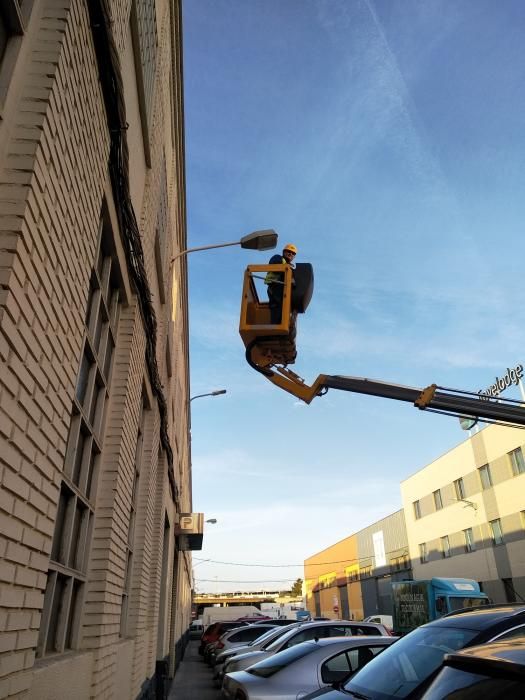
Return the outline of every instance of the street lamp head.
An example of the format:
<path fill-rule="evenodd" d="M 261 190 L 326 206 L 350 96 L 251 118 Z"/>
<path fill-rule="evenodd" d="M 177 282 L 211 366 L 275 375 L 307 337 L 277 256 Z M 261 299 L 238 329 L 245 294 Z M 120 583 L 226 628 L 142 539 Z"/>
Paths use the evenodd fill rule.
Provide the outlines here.
<path fill-rule="evenodd" d="M 215 524 L 217 523 L 217 519 L 213 518 L 209 519 L 208 519 L 205 521 L 206 523 Z"/>
<path fill-rule="evenodd" d="M 215 390 L 211 392 L 206 393 L 194 396 L 189 399 L 190 404 L 194 399 L 203 397 L 214 396 L 222 395 L 227 393 L 227 389 L 223 389 L 219 390 Z"/>
<path fill-rule="evenodd" d="M 240 243 L 242 248 L 257 250 L 262 251 L 273 249 L 277 246 L 278 234 L 272 229 L 267 230 L 260 230 L 249 234 L 241 238 Z"/>

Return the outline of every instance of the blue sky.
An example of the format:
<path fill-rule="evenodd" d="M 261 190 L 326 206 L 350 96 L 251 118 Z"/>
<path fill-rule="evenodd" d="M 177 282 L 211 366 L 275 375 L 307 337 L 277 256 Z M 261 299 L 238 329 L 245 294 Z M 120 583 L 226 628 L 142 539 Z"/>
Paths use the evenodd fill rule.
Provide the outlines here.
<path fill-rule="evenodd" d="M 525 359 L 522 230 L 525 219 L 525 44 L 525 5 L 519 0 L 216 0 L 184 0 L 184 49 L 188 236 L 191 247 L 235 240 L 256 229 L 275 228 L 282 244 L 293 241 L 299 248 L 298 260 L 314 264 L 316 288 L 309 309 L 299 320 L 298 359 L 293 369 L 311 383 L 319 373 L 361 376 L 421 387 L 432 384 L 477 391 Z M 227 395 L 192 402 L 192 448 L 194 508 L 219 521 L 206 527 L 203 551 L 195 554 L 197 589 L 203 591 L 282 588 L 302 574 L 303 559 L 401 507 L 399 482 L 465 439 L 456 419 L 428 414 L 394 401 L 332 391 L 305 407 L 247 367 L 238 328 L 242 276 L 246 264 L 266 262 L 271 254 L 228 249 L 190 254 L 191 395 L 226 387 Z"/>

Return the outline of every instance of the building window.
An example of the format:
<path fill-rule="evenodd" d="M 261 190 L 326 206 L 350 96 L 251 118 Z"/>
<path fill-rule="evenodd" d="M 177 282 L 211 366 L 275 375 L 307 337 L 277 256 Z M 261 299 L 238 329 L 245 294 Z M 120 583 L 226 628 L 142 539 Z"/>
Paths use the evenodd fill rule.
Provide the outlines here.
<path fill-rule="evenodd" d="M 408 568 L 408 554 L 404 553 L 390 558 L 390 566 L 392 571 L 400 571 Z"/>
<path fill-rule="evenodd" d="M 24 34 L 24 24 L 21 10 L 22 0 L 3 0 L 0 4 L 0 61 L 2 60 L 9 40 L 12 36 Z"/>
<path fill-rule="evenodd" d="M 489 523 L 491 531 L 492 540 L 494 545 L 498 545 L 503 543 L 503 537 L 500 518 L 494 520 Z"/>
<path fill-rule="evenodd" d="M 354 581 L 357 581 L 359 577 L 359 565 L 356 564 L 346 568 L 345 572 L 347 583 L 350 583 Z"/>
<path fill-rule="evenodd" d="M 440 489 L 439 489 L 435 491 L 434 490 L 433 494 L 435 509 L 437 511 L 442 509 L 443 507 L 442 498 Z"/>
<path fill-rule="evenodd" d="M 119 302 L 119 285 L 109 247 L 111 232 L 101 225 L 101 238 L 96 265 L 92 272 L 85 326 L 85 335 L 72 410 L 58 508 L 56 516 L 37 652 L 40 657 L 80 648 L 80 623 L 94 515 L 94 503 L 97 484 L 98 468 L 102 447 L 106 406 L 108 401 L 112 360 L 116 343 Z"/>
<path fill-rule="evenodd" d="M 420 544 L 419 545 L 419 549 L 420 563 L 426 563 L 428 560 L 428 556 L 427 547 L 426 543 L 422 543 Z"/>
<path fill-rule="evenodd" d="M 504 588 L 505 595 L 507 603 L 516 603 L 516 592 L 513 583 L 512 578 L 503 578 L 502 581 Z"/>
<path fill-rule="evenodd" d="M 442 557 L 445 558 L 449 558 L 451 555 L 450 545 L 449 538 L 448 536 L 445 536 L 441 538 L 441 547 Z"/>
<path fill-rule="evenodd" d="M 511 462 L 513 475 L 516 476 L 525 473 L 525 461 L 521 446 L 509 453 L 509 455 Z"/>
<path fill-rule="evenodd" d="M 464 479 L 460 478 L 454 481 L 454 487 L 457 500 L 461 500 L 465 499 L 466 494 L 463 480 Z"/>
<path fill-rule="evenodd" d="M 520 513 L 522 529 L 525 530 L 525 511 L 521 511 Z"/>
<path fill-rule="evenodd" d="M 491 477 L 490 466 L 487 464 L 478 469 L 480 477 L 482 487 L 483 491 L 492 487 L 492 479 Z"/>
<path fill-rule="evenodd" d="M 331 587 L 335 584 L 336 580 L 336 575 L 334 571 L 333 573 L 327 574 L 319 577 L 319 582 L 320 588 L 327 588 Z"/>
<path fill-rule="evenodd" d="M 418 500 L 417 500 L 413 502 L 413 506 L 414 514 L 416 520 L 420 519 L 421 517 L 420 501 Z"/>
<path fill-rule="evenodd" d="M 142 127 L 147 165 L 151 166 L 150 139 L 152 131 L 155 76 L 157 61 L 157 51 L 158 41 L 156 21 L 156 4 L 154 0 L 133 0 L 131 7 L 131 29 L 135 62 L 137 72 L 136 76 Z"/>
<path fill-rule="evenodd" d="M 372 565 L 368 565 L 363 567 L 360 570 L 360 579 L 367 578 L 371 577 L 372 573 Z"/>
<path fill-rule="evenodd" d="M 472 528 L 468 528 L 463 531 L 464 536 L 465 550 L 466 552 L 470 552 L 475 551 L 475 545 L 473 532 Z"/>
<path fill-rule="evenodd" d="M 143 446 L 147 409 L 145 397 L 145 392 L 143 392 L 140 411 L 134 462 L 134 472 L 131 497 L 130 512 L 126 550 L 126 558 L 125 573 L 121 599 L 120 637 L 125 637 L 128 633 L 128 613 L 131 575 L 133 562 L 134 542 L 136 515 L 140 476 L 143 459 Z"/>

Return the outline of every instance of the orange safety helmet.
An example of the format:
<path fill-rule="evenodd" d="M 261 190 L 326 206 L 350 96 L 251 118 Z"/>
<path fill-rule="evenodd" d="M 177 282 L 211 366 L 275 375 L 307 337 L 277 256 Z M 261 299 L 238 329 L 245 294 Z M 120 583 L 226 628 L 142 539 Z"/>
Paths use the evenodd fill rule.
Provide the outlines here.
<path fill-rule="evenodd" d="M 287 243 L 283 249 L 283 253 L 286 250 L 293 252 L 295 254 L 297 254 L 297 247 L 293 244 L 289 243 L 288 245 Z"/>

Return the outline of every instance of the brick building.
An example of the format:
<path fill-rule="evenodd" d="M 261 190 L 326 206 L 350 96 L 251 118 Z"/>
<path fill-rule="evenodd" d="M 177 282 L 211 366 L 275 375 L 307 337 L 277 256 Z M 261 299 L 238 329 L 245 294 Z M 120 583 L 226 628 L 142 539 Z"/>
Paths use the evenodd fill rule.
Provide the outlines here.
<path fill-rule="evenodd" d="M 0 698 L 61 699 L 151 697 L 175 671 L 191 609 L 191 559 L 176 533 L 180 513 L 191 513 L 191 468 L 188 438 L 188 362 L 187 275 L 184 255 L 172 264 L 173 255 L 186 248 L 180 0 L 2 0 L 0 4 Z"/>

